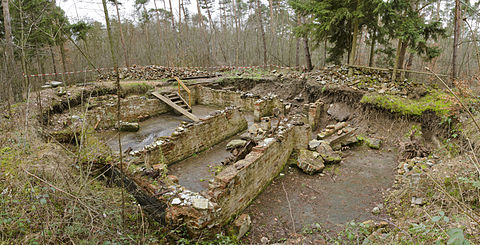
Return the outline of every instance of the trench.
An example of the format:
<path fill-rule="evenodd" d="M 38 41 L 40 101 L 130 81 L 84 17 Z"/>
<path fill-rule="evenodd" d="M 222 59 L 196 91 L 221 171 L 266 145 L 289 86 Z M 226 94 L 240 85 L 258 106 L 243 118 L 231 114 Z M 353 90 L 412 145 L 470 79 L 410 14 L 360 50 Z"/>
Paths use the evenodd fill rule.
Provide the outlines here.
<path fill-rule="evenodd" d="M 246 131 L 242 131 L 233 136 L 228 138 L 204 151 L 197 153 L 186 159 L 169 166 L 169 173 L 177 177 L 179 184 L 195 192 L 200 192 L 208 189 L 209 180 L 214 178 L 216 173 L 222 170 L 223 165 L 222 162 L 231 155 L 231 152 L 226 149 L 227 144 L 232 140 L 241 138 L 241 136 Z M 253 124 L 253 115 L 249 113 L 245 115 L 245 117 L 249 126 Z"/>

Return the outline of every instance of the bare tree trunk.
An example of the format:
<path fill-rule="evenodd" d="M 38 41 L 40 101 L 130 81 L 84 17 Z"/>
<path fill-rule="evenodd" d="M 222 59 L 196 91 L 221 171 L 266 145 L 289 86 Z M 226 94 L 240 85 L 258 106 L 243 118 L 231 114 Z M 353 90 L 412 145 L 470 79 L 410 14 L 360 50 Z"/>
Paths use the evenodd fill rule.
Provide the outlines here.
<path fill-rule="evenodd" d="M 149 50 L 147 50 L 147 54 L 148 64 L 151 65 L 152 63 L 152 48 L 149 36 L 148 23 L 149 22 L 145 22 L 143 28 L 144 26 L 144 32 L 146 36 L 146 40 L 147 44 Z M 146 9 L 145 5 L 143 5 L 144 12 L 148 15 L 148 13 Z"/>
<path fill-rule="evenodd" d="M 172 5 L 171 0 L 167 0 L 169 1 L 169 5 L 171 17 L 172 27 L 172 31 L 175 31 L 175 22 L 174 18 Z"/>
<path fill-rule="evenodd" d="M 210 10 L 210 8 L 208 5 L 207 0 L 204 0 L 206 6 L 207 14 L 210 24 L 211 27 L 214 31 L 214 48 L 217 43 L 219 47 L 221 52 L 224 59 L 225 64 L 227 61 L 226 55 L 223 48 L 219 43 L 217 37 L 218 39 L 218 33 L 215 25 L 213 22 Z"/>
<path fill-rule="evenodd" d="M 178 53 L 178 42 L 177 33 L 175 25 L 175 21 L 174 16 L 172 4 L 171 0 L 167 0 L 169 1 L 169 5 L 171 17 L 172 27 L 172 32 L 174 37 L 175 49 L 177 52 L 175 53 Z M 177 64 L 178 62 L 177 58 L 174 54 L 174 63 Z"/>
<path fill-rule="evenodd" d="M 406 68 L 405 66 L 406 70 L 410 70 L 413 64 L 413 60 L 415 55 L 414 53 L 410 53 L 409 57 L 407 61 Z M 406 78 L 408 79 L 410 75 L 410 73 L 406 73 L 405 75 L 405 79 Z"/>
<path fill-rule="evenodd" d="M 403 41 L 400 39 L 398 40 L 397 51 L 396 56 L 395 63 L 392 75 L 392 82 L 395 82 L 396 80 L 397 73 L 397 69 L 402 69 L 403 67 L 404 59 L 408 44 L 407 41 Z"/>
<path fill-rule="evenodd" d="M 296 38 L 296 48 L 295 65 L 297 67 L 301 66 L 300 65 L 299 58 L 300 60 L 300 40 L 297 36 Z M 297 26 L 300 26 L 301 24 L 301 19 L 300 15 L 296 14 L 297 20 Z"/>
<path fill-rule="evenodd" d="M 66 61 L 64 45 L 64 42 L 61 42 L 59 45 L 60 52 L 61 56 L 62 67 L 63 71 L 62 78 L 64 81 L 62 82 L 65 82 L 65 80 L 64 76 L 66 75 L 65 73 L 67 72 Z"/>
<path fill-rule="evenodd" d="M 295 62 L 295 66 L 298 67 L 300 66 L 299 58 L 301 57 L 299 56 L 300 50 L 300 40 L 297 36 L 296 41 L 296 49 Z"/>
<path fill-rule="evenodd" d="M 121 116 L 120 112 L 121 106 L 121 89 L 120 82 L 118 65 L 114 50 L 113 42 L 113 38 L 111 32 L 110 22 L 107 7 L 106 0 L 102 0 L 104 11 L 105 19 L 106 23 L 111 55 L 116 75 L 117 102 L 117 126 L 120 127 Z M 118 133 L 119 159 L 120 157 L 120 171 L 123 172 L 123 156 L 121 140 L 121 135 L 122 134 Z M 121 212 L 123 224 L 125 225 L 125 207 L 124 186 L 123 186 L 121 194 L 122 204 L 122 212 Z M 123 185 L 124 181 L 121 181 L 122 185 Z"/>
<path fill-rule="evenodd" d="M 376 37 L 376 30 L 374 30 L 372 31 L 371 44 L 370 49 L 369 62 L 368 66 L 372 67 L 373 65 L 374 67 L 374 57 L 375 53 Z"/>
<path fill-rule="evenodd" d="M 239 23 L 237 9 L 237 0 L 234 0 L 232 1 L 233 7 L 235 26 L 235 64 L 238 65 L 239 61 L 239 45 L 240 47 L 239 40 Z"/>
<path fill-rule="evenodd" d="M 404 62 L 408 45 L 408 41 L 402 41 L 399 55 L 398 60 L 397 69 L 403 69 L 404 67 Z"/>
<path fill-rule="evenodd" d="M 182 21 L 181 14 L 182 4 L 181 0 L 178 0 L 178 12 L 179 14 L 178 19 L 179 19 L 178 24 L 179 32 L 180 30 Z"/>
<path fill-rule="evenodd" d="M 350 53 L 349 58 L 349 64 L 350 66 L 354 65 L 355 61 L 356 54 L 357 50 L 357 41 L 358 37 L 359 27 L 358 19 L 356 17 L 353 22 L 353 27 L 354 31 L 353 32 L 352 44 Z M 349 70 L 348 75 L 351 76 L 353 75 L 353 67 L 350 67 Z"/>
<path fill-rule="evenodd" d="M 158 39 L 161 40 L 163 38 L 162 35 L 163 33 L 161 23 L 159 12 L 159 10 L 157 6 L 156 0 L 153 0 L 157 19 L 157 23 L 159 35 Z M 167 65 L 171 65 L 170 62 L 170 51 L 168 50 L 166 50 L 167 60 Z"/>
<path fill-rule="evenodd" d="M 469 27 L 472 38 L 472 40 L 474 40 L 473 44 L 476 52 L 477 64 L 479 69 L 478 72 L 480 72 L 480 50 L 478 46 L 478 41 L 474 31 L 469 23 L 465 19 L 465 22 L 467 25 Z"/>
<path fill-rule="evenodd" d="M 452 79 L 456 79 L 457 77 L 457 70 L 456 65 L 458 46 L 459 38 L 460 34 L 461 16 L 461 9 L 460 0 L 456 0 L 455 3 L 455 9 L 454 38 L 453 48 L 452 61 Z"/>
<path fill-rule="evenodd" d="M 128 51 L 126 47 L 123 30 L 122 24 L 119 11 L 118 5 L 118 1 L 116 0 L 114 0 L 117 15 L 117 19 L 119 26 L 120 38 L 123 51 L 124 55 L 125 65 L 127 67 L 129 67 L 129 62 Z"/>
<path fill-rule="evenodd" d="M 266 45 L 265 34 L 263 26 L 262 14 L 260 6 L 260 0 L 256 0 L 256 7 L 258 23 L 258 28 L 260 32 L 263 46 L 263 65 L 266 66 L 267 64 L 267 49 Z"/>
<path fill-rule="evenodd" d="M 201 12 L 200 2 L 199 1 L 201 0 L 196 0 L 196 3 L 199 20 L 199 24 L 201 29 L 203 33 L 204 40 L 207 48 L 207 62 L 209 65 L 210 61 L 211 53 L 208 36 L 205 26 L 203 22 L 203 16 Z"/>
<path fill-rule="evenodd" d="M 15 67 L 14 62 L 14 49 L 11 26 L 11 22 L 9 8 L 9 4 L 8 0 L 2 0 L 3 15 L 6 45 L 5 53 L 6 59 L 6 78 L 5 82 L 6 96 L 7 103 L 9 116 L 10 118 L 12 116 L 10 100 L 12 91 L 12 75 Z"/>
<path fill-rule="evenodd" d="M 324 41 L 324 45 L 323 60 L 323 67 L 326 67 L 327 61 L 327 46 L 328 42 L 326 38 Z"/>
<path fill-rule="evenodd" d="M 307 71 L 311 71 L 313 69 L 313 65 L 312 64 L 310 50 L 309 51 L 308 37 L 305 35 L 303 38 L 304 48 L 305 52 L 306 66 Z"/>

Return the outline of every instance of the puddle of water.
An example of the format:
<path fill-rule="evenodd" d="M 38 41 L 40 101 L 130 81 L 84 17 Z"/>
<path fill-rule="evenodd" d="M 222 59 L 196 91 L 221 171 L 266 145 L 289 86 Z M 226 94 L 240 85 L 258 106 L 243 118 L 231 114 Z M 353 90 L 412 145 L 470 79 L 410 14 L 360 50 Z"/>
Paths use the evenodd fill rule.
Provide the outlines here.
<path fill-rule="evenodd" d="M 276 179 L 265 190 L 244 212 L 249 214 L 252 218 L 253 225 L 250 236 L 245 238 L 251 242 L 259 241 L 262 236 L 268 235 L 271 240 L 285 237 L 292 232 L 292 221 L 286 196 L 286 192 L 291 205 L 291 209 L 297 232 L 301 232 L 302 228 L 317 223 L 330 230 L 339 231 L 345 223 L 353 220 L 360 221 L 374 218 L 370 210 L 382 201 L 382 192 L 393 185 L 396 162 L 396 154 L 392 152 L 377 151 L 368 149 L 359 148 L 355 150 L 347 152 L 348 156 L 338 165 L 325 176 L 315 175 L 311 176 L 305 174 L 295 167 L 285 167 L 284 176 Z"/>
<path fill-rule="evenodd" d="M 137 132 L 121 132 L 122 149 L 125 150 L 130 148 L 133 150 L 138 150 L 154 142 L 157 137 L 166 136 L 170 136 L 179 125 L 183 121 L 191 122 L 191 120 L 183 116 L 167 113 L 151 118 L 139 123 L 141 129 Z M 220 108 L 202 105 L 194 105 L 192 108 L 194 114 L 201 118 L 203 118 Z M 107 144 L 113 151 L 118 152 L 118 145 L 117 132 L 106 132 L 103 138 L 106 139 Z"/>

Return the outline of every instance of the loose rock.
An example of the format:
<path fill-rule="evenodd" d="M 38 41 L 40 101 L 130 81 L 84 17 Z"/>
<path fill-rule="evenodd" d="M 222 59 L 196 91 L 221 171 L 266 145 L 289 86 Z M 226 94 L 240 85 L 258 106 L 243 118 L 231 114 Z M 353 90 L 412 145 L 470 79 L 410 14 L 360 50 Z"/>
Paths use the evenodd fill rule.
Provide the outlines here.
<path fill-rule="evenodd" d="M 139 124 L 137 123 L 124 122 L 120 122 L 120 125 L 119 130 L 122 131 L 133 132 L 137 132 L 139 129 Z"/>
<path fill-rule="evenodd" d="M 247 141 L 239 139 L 236 139 L 231 141 L 227 144 L 226 149 L 229 150 L 239 148 L 245 146 L 245 145 L 247 142 Z"/>
<path fill-rule="evenodd" d="M 321 141 L 319 140 L 313 140 L 309 142 L 309 149 L 314 151 L 321 143 Z"/>
<path fill-rule="evenodd" d="M 242 214 L 234 221 L 233 226 L 233 231 L 232 231 L 237 238 L 239 239 L 245 235 L 250 229 L 252 224 L 250 216 L 247 214 Z"/>
<path fill-rule="evenodd" d="M 297 160 L 298 160 L 297 166 L 304 172 L 311 175 L 322 171 L 325 167 L 323 159 L 319 157 L 319 154 L 313 151 L 305 150 L 300 150 L 299 155 Z"/>
<path fill-rule="evenodd" d="M 334 151 L 333 150 L 331 146 L 325 142 L 323 142 L 317 147 L 317 151 L 320 155 L 326 164 L 327 163 L 332 164 L 339 163 L 341 160 L 341 156 Z"/>
<path fill-rule="evenodd" d="M 370 138 L 365 138 L 365 142 L 367 146 L 373 149 L 380 149 L 381 145 L 381 141 L 380 139 Z"/>
<path fill-rule="evenodd" d="M 327 111 L 328 114 L 336 120 L 340 122 L 342 122 L 348 120 L 351 116 L 351 111 L 349 107 L 346 104 L 342 103 L 334 103 L 336 104 L 331 104 L 328 110 Z"/>

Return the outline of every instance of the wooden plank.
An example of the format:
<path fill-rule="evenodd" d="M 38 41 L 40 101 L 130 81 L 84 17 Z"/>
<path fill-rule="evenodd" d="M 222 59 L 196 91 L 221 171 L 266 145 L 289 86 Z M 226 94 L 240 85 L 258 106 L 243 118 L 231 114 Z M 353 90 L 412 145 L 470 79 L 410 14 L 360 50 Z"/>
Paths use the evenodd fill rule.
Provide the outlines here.
<path fill-rule="evenodd" d="M 189 111 L 189 112 L 193 109 L 191 107 L 184 99 L 177 91 L 176 93 L 177 95 L 184 104 L 188 107 Z"/>
<path fill-rule="evenodd" d="M 153 92 L 152 95 L 153 95 L 171 107 L 177 111 L 184 115 L 188 118 L 196 122 L 200 121 L 198 117 L 191 113 L 179 106 L 169 99 L 164 96 L 161 95 L 157 92 Z"/>

